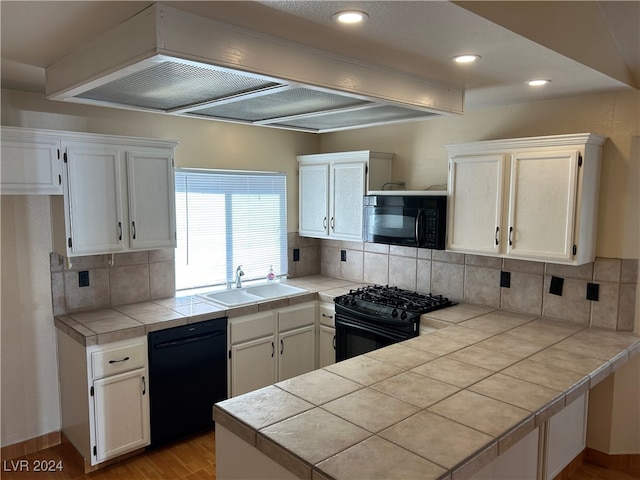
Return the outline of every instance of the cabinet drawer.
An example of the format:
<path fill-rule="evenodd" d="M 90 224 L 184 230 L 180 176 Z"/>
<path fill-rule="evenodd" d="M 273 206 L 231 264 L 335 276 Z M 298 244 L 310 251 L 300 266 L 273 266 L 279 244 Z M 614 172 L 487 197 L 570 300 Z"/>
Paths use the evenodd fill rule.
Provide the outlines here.
<path fill-rule="evenodd" d="M 331 327 L 335 327 L 335 309 L 333 303 L 324 302 L 319 305 L 319 320 L 320 324 Z"/>
<path fill-rule="evenodd" d="M 96 379 L 146 366 L 147 351 L 145 343 L 142 342 L 133 344 L 126 345 L 100 350 L 92 353 L 92 377 Z"/>

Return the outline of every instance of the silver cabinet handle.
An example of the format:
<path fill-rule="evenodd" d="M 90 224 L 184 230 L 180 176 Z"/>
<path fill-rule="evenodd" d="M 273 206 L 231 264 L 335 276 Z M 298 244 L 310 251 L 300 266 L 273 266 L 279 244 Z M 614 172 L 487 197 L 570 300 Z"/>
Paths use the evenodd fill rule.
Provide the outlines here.
<path fill-rule="evenodd" d="M 135 222 L 132 222 L 131 227 L 132 225 L 132 232 L 133 238 L 135 241 L 136 237 L 136 229 Z"/>
<path fill-rule="evenodd" d="M 284 346 L 283 339 L 280 339 L 280 347 L 281 345 L 280 354 L 282 355 L 284 350 Z"/>
<path fill-rule="evenodd" d="M 273 358 L 275 354 L 275 346 L 273 340 L 271 343 L 272 348 L 272 352 L 271 357 Z"/>
<path fill-rule="evenodd" d="M 497 246 L 499 243 L 499 237 L 498 239 L 499 232 L 499 228 L 497 225 L 495 235 L 495 245 Z"/>
<path fill-rule="evenodd" d="M 122 240 L 122 222 L 118 222 L 119 236 L 119 240 Z"/>
<path fill-rule="evenodd" d="M 142 376 L 143 389 L 142 394 L 143 395 L 147 394 L 146 393 L 146 381 L 145 376 Z"/>
<path fill-rule="evenodd" d="M 508 241 L 510 246 L 513 245 L 512 236 L 513 231 L 513 227 L 511 225 L 509 232 L 509 237 Z"/>
<path fill-rule="evenodd" d="M 331 227 L 332 231 L 335 231 L 335 224 L 334 217 L 332 217 L 331 220 Z"/>
<path fill-rule="evenodd" d="M 323 228 L 326 229 L 327 227 L 327 217 L 325 216 L 323 220 Z"/>

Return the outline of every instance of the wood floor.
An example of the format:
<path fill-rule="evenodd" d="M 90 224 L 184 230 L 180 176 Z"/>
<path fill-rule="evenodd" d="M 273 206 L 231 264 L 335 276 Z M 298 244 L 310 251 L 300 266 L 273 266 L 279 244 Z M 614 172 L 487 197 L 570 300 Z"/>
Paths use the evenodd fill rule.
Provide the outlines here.
<path fill-rule="evenodd" d="M 632 469 L 620 470 L 604 468 L 589 462 L 584 462 L 579 469 L 570 476 L 570 480 L 640 480 L 640 469 Z"/>
<path fill-rule="evenodd" d="M 215 480 L 215 433 L 211 432 L 195 436 L 185 441 L 153 450 L 85 475 L 80 464 L 76 460 L 68 444 L 63 444 L 14 460 L 3 460 L 2 470 L 0 477 L 4 480 L 142 480 Z M 640 469 L 615 470 L 601 467 L 589 462 L 585 462 L 568 478 L 572 480 L 640 480 Z M 54 469 L 50 472 L 33 472 L 35 466 L 42 466 L 43 461 Z M 19 472 L 21 465 L 28 468 Z M 59 465 L 62 469 L 56 470 Z"/>
<path fill-rule="evenodd" d="M 187 440 L 152 450 L 85 475 L 69 444 L 63 444 L 17 459 L 3 461 L 0 477 L 4 480 L 18 479 L 23 480 L 160 480 L 215 480 L 215 435 L 213 431 L 192 437 Z M 45 470 L 52 466 L 51 471 L 35 472 L 36 468 L 42 466 L 42 461 L 46 461 Z M 20 459 L 28 470 L 19 471 L 21 466 Z M 58 466 L 63 467 L 59 471 Z"/>

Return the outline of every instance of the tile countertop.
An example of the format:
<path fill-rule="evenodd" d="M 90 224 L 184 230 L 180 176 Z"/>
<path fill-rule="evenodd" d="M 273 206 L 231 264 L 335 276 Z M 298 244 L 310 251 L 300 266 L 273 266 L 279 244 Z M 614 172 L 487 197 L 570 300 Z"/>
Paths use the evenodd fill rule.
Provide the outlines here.
<path fill-rule="evenodd" d="M 305 289 L 308 293 L 297 294 L 289 297 L 226 309 L 218 304 L 206 301 L 196 295 L 179 295 L 174 297 L 146 302 L 116 306 L 110 308 L 66 314 L 54 317 L 56 327 L 66 333 L 84 346 L 109 343 L 145 335 L 150 332 L 226 316 L 233 317 L 310 301 L 318 299 L 331 302 L 335 296 L 339 296 L 360 285 L 347 281 L 318 275 L 285 280 L 285 283 Z"/>
<path fill-rule="evenodd" d="M 422 316 L 422 322 L 438 329 L 430 333 L 381 349 L 215 404 L 213 420 L 300 478 L 316 480 L 366 478 L 369 471 L 386 478 L 456 479 L 469 477 L 640 352 L 640 338 L 629 333 L 599 329 L 465 304 L 461 304 Z"/>

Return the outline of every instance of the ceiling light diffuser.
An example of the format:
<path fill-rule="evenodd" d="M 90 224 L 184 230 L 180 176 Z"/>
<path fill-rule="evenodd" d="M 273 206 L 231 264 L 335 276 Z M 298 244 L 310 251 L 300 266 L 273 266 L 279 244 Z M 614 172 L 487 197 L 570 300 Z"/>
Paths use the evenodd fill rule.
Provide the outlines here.
<path fill-rule="evenodd" d="M 535 79 L 533 80 L 527 81 L 527 84 L 530 86 L 542 86 L 547 84 L 550 83 L 550 80 L 544 79 Z"/>
<path fill-rule="evenodd" d="M 462 55 L 459 55 L 452 58 L 453 61 L 457 63 L 472 63 L 476 61 L 480 58 L 480 56 L 475 54 L 466 54 Z"/>
<path fill-rule="evenodd" d="M 333 15 L 333 20 L 339 23 L 348 24 L 354 24 L 361 23 L 367 20 L 368 16 L 365 12 L 353 10 L 343 11 L 337 13 Z"/>

